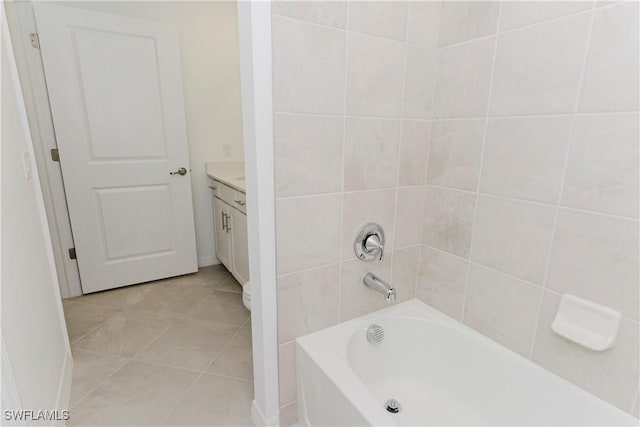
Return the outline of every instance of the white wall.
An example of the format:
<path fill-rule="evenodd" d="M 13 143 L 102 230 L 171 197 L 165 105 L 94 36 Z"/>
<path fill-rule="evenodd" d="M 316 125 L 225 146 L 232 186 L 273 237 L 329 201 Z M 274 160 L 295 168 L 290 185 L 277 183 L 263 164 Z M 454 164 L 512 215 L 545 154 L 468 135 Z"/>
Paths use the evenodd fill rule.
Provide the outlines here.
<path fill-rule="evenodd" d="M 5 345 L 3 356 L 7 357 L 13 369 L 17 397 L 25 409 L 51 410 L 66 404 L 71 371 L 71 358 L 52 253 L 51 245 L 37 173 L 27 180 L 22 167 L 22 153 L 29 153 L 33 159 L 33 151 L 26 121 L 26 115 L 18 88 L 17 75 L 9 61 L 11 53 L 3 21 L 2 61 L 1 140 L 1 312 L 2 335 Z"/>
<path fill-rule="evenodd" d="M 180 42 L 182 61 L 182 71 L 190 158 L 197 247 L 199 265 L 207 265 L 219 262 L 215 259 L 210 195 L 205 169 L 205 161 L 243 161 L 241 104 L 236 2 L 97 2 L 57 2 L 62 5 L 169 23 L 177 26 L 180 33 Z M 223 144 L 232 145 L 232 156 L 228 158 L 223 157 Z"/>

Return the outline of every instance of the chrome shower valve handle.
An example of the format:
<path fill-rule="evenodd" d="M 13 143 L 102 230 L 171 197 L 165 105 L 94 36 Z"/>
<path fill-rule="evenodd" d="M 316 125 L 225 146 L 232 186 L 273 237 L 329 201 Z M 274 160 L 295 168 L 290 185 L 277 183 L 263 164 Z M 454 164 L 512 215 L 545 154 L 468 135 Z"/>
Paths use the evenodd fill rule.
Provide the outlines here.
<path fill-rule="evenodd" d="M 358 259 L 365 261 L 376 259 L 380 262 L 382 262 L 384 258 L 384 252 L 385 238 L 383 229 L 380 225 L 373 223 L 369 223 L 361 227 L 356 236 L 354 242 L 354 251 Z"/>

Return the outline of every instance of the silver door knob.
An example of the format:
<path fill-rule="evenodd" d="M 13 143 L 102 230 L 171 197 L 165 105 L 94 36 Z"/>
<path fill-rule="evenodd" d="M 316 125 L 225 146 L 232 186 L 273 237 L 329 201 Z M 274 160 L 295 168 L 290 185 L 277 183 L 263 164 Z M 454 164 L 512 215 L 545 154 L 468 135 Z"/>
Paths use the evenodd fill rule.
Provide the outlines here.
<path fill-rule="evenodd" d="M 170 172 L 170 175 L 186 175 L 187 171 L 187 169 L 183 167 L 182 167 L 177 170 L 178 171 L 172 172 Z"/>

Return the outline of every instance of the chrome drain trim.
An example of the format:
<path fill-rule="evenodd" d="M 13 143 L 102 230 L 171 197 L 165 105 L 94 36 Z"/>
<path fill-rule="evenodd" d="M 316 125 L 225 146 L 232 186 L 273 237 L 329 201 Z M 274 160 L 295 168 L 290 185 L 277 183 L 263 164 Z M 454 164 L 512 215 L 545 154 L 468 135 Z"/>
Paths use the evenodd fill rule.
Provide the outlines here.
<path fill-rule="evenodd" d="M 394 399 L 389 399 L 386 403 L 386 410 L 391 413 L 396 414 L 400 411 L 400 405 L 398 401 Z"/>

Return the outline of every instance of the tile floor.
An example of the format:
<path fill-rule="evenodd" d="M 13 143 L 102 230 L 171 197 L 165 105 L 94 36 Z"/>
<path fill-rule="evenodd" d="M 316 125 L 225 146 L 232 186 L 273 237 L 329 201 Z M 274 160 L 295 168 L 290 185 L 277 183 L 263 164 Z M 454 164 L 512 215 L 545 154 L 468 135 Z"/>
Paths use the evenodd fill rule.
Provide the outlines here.
<path fill-rule="evenodd" d="M 74 368 L 70 402 L 71 416 L 67 426 L 251 426 L 250 406 L 253 398 L 251 330 L 249 312 L 242 304 L 241 287 L 222 265 L 202 268 L 195 274 L 67 299 L 63 303 L 74 360 Z"/>

